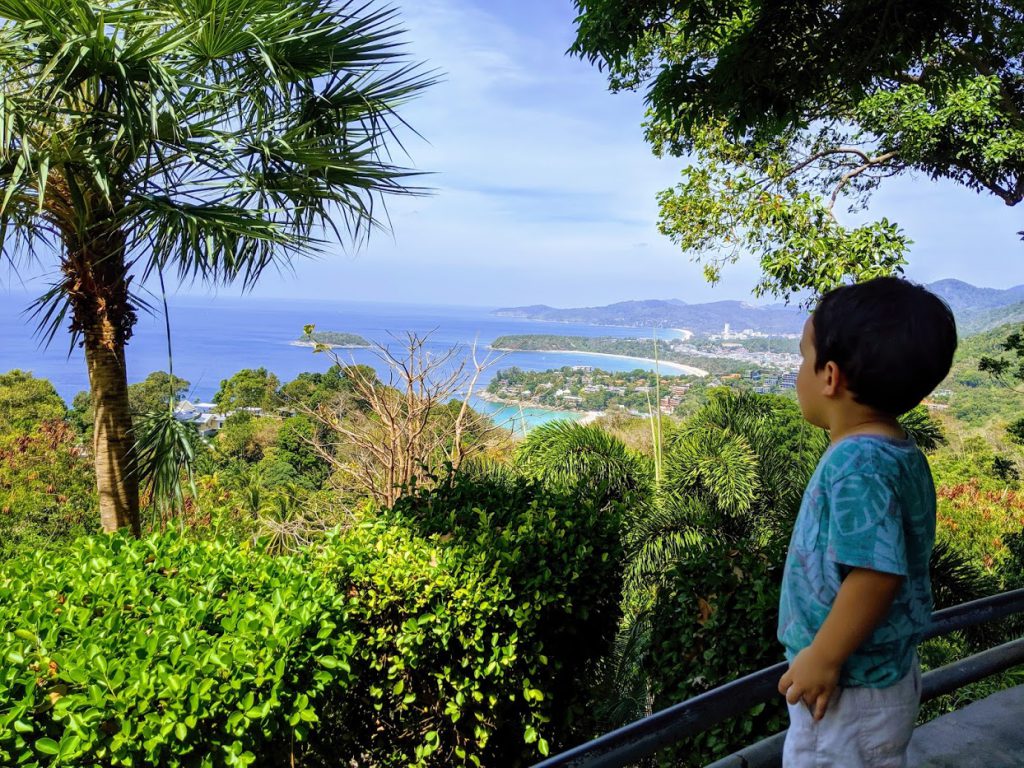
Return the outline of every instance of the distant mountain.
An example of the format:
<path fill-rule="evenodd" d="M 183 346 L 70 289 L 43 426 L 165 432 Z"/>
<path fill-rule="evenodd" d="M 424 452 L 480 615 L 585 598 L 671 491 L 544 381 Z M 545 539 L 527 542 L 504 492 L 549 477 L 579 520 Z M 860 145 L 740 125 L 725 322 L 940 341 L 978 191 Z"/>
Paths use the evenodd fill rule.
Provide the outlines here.
<path fill-rule="evenodd" d="M 928 284 L 927 288 L 943 298 L 955 312 L 964 310 L 973 311 L 1000 307 L 1024 302 L 1024 284 L 1005 289 L 1001 289 L 978 287 L 956 279 L 945 279 Z"/>
<path fill-rule="evenodd" d="M 961 336 L 973 335 L 1008 323 L 1024 321 L 1024 284 L 1005 289 L 977 287 L 962 281 L 953 279 L 946 279 L 932 283 L 926 286 L 946 301 L 956 316 L 958 329 Z"/>
<path fill-rule="evenodd" d="M 497 309 L 493 314 L 498 316 L 567 323 L 635 327 L 683 328 L 700 335 L 721 332 L 726 322 L 734 332 L 749 329 L 772 333 L 800 333 L 807 313 L 795 307 L 778 304 L 756 306 L 740 301 L 722 301 L 691 305 L 678 299 L 624 301 L 605 306 L 564 309 L 541 305 Z M 926 286 L 945 300 L 954 312 L 961 336 L 974 334 L 1012 322 L 1024 322 L 1024 285 L 1003 289 L 978 287 L 956 279 L 943 279 Z"/>
<path fill-rule="evenodd" d="M 974 335 L 1008 324 L 1024 325 L 1024 302 L 1011 305 L 995 307 L 990 309 L 969 310 L 958 312 L 954 310 L 957 320 L 958 333 L 962 337 Z"/>
<path fill-rule="evenodd" d="M 800 333 L 807 313 L 792 307 L 759 307 L 738 301 L 723 301 L 701 304 L 688 304 L 677 299 L 657 300 L 625 301 L 601 307 L 562 309 L 542 305 L 499 309 L 492 313 L 499 316 L 568 323 L 638 327 L 682 328 L 703 335 L 721 332 L 727 322 L 734 332 L 749 328 L 764 332 L 781 333 Z"/>

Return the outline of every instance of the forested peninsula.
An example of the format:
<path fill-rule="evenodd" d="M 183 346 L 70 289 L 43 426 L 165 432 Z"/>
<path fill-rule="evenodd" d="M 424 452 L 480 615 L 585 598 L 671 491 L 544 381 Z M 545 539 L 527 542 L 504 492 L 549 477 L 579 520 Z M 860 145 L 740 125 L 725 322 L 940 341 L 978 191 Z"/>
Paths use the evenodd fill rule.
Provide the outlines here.
<path fill-rule="evenodd" d="M 671 340 L 660 340 L 656 347 L 653 339 L 569 336 L 536 334 L 532 335 L 510 335 L 500 336 L 491 343 L 491 348 L 501 351 L 571 352 L 608 355 L 650 361 L 654 359 L 677 366 L 686 366 L 690 375 L 724 374 L 745 372 L 754 366 L 732 359 L 682 353 L 674 349 Z"/>

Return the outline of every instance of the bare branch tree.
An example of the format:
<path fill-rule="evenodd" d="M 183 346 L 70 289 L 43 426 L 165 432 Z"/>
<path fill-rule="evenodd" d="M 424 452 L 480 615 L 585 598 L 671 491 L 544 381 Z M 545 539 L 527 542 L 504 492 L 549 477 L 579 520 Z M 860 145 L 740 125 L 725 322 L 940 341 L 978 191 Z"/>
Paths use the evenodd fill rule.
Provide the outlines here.
<path fill-rule="evenodd" d="M 324 353 L 345 372 L 353 391 L 315 409 L 298 404 L 298 408 L 321 427 L 309 441 L 319 456 L 350 484 L 383 506 L 390 508 L 410 484 L 422 485 L 446 463 L 457 469 L 469 458 L 485 451 L 504 430 L 468 405 L 482 373 L 504 357 L 490 353 L 480 360 L 475 341 L 467 353 L 459 344 L 438 353 L 427 348 L 431 333 L 422 336 L 408 331 L 403 338 L 393 337 L 403 350 L 397 354 L 387 345 L 374 343 L 371 350 L 388 371 L 387 381 L 380 380 L 370 368 L 343 361 L 328 345 L 317 345 L 314 351 Z M 457 411 L 449 404 L 462 400 Z"/>

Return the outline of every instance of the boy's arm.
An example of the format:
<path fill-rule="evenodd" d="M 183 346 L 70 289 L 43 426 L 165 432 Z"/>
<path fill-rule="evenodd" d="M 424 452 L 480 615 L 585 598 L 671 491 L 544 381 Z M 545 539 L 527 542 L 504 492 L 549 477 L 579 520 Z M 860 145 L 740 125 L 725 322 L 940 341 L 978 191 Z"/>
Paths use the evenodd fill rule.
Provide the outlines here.
<path fill-rule="evenodd" d="M 793 705 L 803 699 L 817 721 L 824 715 L 829 700 L 838 683 L 840 671 L 847 658 L 866 640 L 888 612 L 903 580 L 903 576 L 862 568 L 853 568 L 843 581 L 829 614 L 816 635 L 812 644 L 797 654 L 787 671 L 780 680 L 778 689 Z"/>

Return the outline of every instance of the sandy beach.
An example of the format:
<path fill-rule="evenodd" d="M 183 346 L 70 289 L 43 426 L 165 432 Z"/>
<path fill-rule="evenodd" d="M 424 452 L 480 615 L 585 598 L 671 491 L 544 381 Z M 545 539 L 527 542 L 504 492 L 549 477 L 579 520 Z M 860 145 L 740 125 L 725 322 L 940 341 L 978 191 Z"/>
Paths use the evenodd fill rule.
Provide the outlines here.
<path fill-rule="evenodd" d="M 494 351 L 511 352 L 527 352 L 580 355 L 603 357 L 625 360 L 635 360 L 658 365 L 659 369 L 671 369 L 681 374 L 699 377 L 704 377 L 708 375 L 708 371 L 695 367 L 663 360 L 655 360 L 651 358 L 640 358 L 631 356 L 592 352 L 580 350 L 567 350 L 533 349 L 528 350 L 491 347 Z"/>

